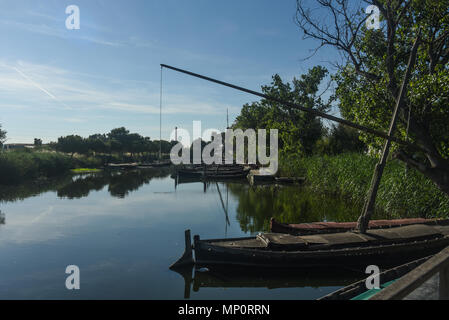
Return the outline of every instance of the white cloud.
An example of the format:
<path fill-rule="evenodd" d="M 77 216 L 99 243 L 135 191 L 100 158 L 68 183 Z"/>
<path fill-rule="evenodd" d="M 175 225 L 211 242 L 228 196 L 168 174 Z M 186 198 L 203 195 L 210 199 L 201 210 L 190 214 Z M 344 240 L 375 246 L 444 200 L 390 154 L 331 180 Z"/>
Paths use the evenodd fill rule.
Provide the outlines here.
<path fill-rule="evenodd" d="M 0 102 L 0 109 L 12 107 L 23 108 L 27 105 L 31 108 L 45 104 L 46 108 L 51 107 L 59 110 L 68 109 L 88 112 L 106 110 L 147 114 L 159 114 L 159 84 L 155 83 L 141 83 L 131 80 L 109 79 L 95 79 L 95 76 L 77 74 L 64 69 L 20 61 L 14 64 L 0 63 L 0 92 L 6 99 Z M 196 97 L 192 94 L 163 94 L 163 114 L 183 114 L 218 115 L 225 114 L 227 107 L 230 111 L 239 109 L 237 107 L 213 101 L 204 102 L 204 97 Z"/>

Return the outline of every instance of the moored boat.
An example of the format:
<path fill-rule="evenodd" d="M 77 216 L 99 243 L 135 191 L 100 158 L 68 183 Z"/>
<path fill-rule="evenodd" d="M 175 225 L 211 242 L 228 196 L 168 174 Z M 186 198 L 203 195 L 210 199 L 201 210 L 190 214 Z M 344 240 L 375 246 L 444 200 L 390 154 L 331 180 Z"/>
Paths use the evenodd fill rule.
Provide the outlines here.
<path fill-rule="evenodd" d="M 270 231 L 277 233 L 286 233 L 299 235 L 342 232 L 349 231 L 356 228 L 358 222 L 318 222 L 294 224 L 289 224 L 277 222 L 274 218 L 271 218 L 270 223 Z M 429 224 L 429 225 L 441 223 L 442 220 L 435 219 L 413 218 L 409 218 L 405 219 L 379 220 L 371 220 L 369 223 L 369 228 L 372 229 L 389 228 L 415 224 Z"/>
<path fill-rule="evenodd" d="M 190 239 L 190 231 L 186 231 L 186 253 L 172 267 L 179 265 L 195 263 L 201 265 L 234 265 L 252 267 L 272 267 L 276 268 L 289 267 L 346 266 L 353 266 L 397 262 L 406 262 L 432 254 L 437 252 L 449 244 L 449 224 L 447 220 L 437 222 L 433 225 L 417 224 L 385 229 L 377 229 L 369 230 L 364 234 L 351 231 L 336 233 L 297 236 L 288 234 L 270 233 L 260 234 L 254 237 L 227 239 L 216 239 L 200 240 L 200 236 L 195 236 L 193 244 L 195 255 L 195 260 L 193 260 Z"/>
<path fill-rule="evenodd" d="M 275 180 L 276 183 L 281 184 L 299 184 L 304 182 L 305 180 L 305 178 L 303 177 L 276 177 Z"/>
<path fill-rule="evenodd" d="M 137 163 L 120 163 L 116 164 L 112 163 L 110 163 L 105 166 L 105 167 L 109 169 L 126 169 L 124 170 L 131 169 L 135 169 L 137 168 L 139 164 Z"/>
<path fill-rule="evenodd" d="M 390 285 L 431 258 L 433 256 L 428 256 L 401 265 L 381 272 L 378 276 L 380 286 L 377 288 L 367 289 L 366 284 L 366 279 L 361 280 L 344 287 L 316 300 L 368 300 L 376 294 Z"/>
<path fill-rule="evenodd" d="M 177 173 L 178 177 L 197 177 L 209 179 L 235 179 L 246 178 L 247 175 L 250 169 L 242 166 L 231 167 L 209 166 L 203 167 L 178 168 Z"/>

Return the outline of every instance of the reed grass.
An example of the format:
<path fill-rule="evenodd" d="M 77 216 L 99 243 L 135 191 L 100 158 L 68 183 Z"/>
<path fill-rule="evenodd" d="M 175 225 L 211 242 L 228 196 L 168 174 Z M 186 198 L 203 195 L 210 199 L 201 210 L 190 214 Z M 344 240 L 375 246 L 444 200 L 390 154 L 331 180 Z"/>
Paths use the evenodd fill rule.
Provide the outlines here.
<path fill-rule="evenodd" d="M 316 192 L 341 196 L 358 203 L 363 203 L 366 196 L 377 159 L 368 155 L 355 153 L 347 153 L 333 156 L 314 156 L 306 158 L 282 158 L 280 162 L 280 174 L 287 176 L 306 176 L 308 187 Z M 381 182 L 376 201 L 376 209 L 386 211 L 394 217 L 404 217 L 419 216 L 428 218 L 437 217 L 445 218 L 449 216 L 449 197 L 442 192 L 428 179 L 420 173 L 413 169 L 407 169 L 404 164 L 396 160 L 390 160 L 387 164 Z"/>
<path fill-rule="evenodd" d="M 82 157 L 72 158 L 66 154 L 55 152 L 45 152 L 25 150 L 12 151 L 0 153 L 0 185 L 16 185 L 23 182 L 45 178 L 49 178 L 65 174 L 69 174 L 71 169 L 81 172 L 87 172 L 85 168 L 94 168 L 102 166 L 102 160 L 92 157 Z M 92 172 L 98 169 L 87 169 Z"/>

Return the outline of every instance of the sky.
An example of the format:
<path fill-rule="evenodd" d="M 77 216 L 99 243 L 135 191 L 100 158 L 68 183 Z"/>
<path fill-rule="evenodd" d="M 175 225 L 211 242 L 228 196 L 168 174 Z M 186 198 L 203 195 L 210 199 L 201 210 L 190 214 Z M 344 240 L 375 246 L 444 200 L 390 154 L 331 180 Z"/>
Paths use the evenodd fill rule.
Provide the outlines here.
<path fill-rule="evenodd" d="M 35 137 L 47 142 L 56 141 L 58 137 L 75 134 L 86 137 L 95 133 L 106 133 L 115 128 L 124 126 L 131 131 L 159 140 L 159 124 L 161 63 L 188 70 L 258 91 L 261 85 L 269 84 L 273 74 L 277 73 L 288 82 L 318 64 L 331 68 L 328 61 L 337 53 L 328 48 L 306 60 L 318 42 L 304 39 L 295 21 L 296 0 L 228 0 L 224 1 L 212 0 L 85 0 L 0 0 L 0 123 L 7 132 L 7 143 L 32 143 Z M 162 76 L 162 139 L 168 139 L 175 126 L 192 131 L 193 121 L 201 121 L 203 130 L 210 128 L 221 130 L 226 129 L 226 113 L 228 109 L 230 124 L 236 118 L 243 104 L 258 101 L 257 97 L 169 70 L 164 68 Z M 66 8 L 70 5 L 77 5 L 80 11 L 80 29 L 68 30 L 66 26 Z"/>

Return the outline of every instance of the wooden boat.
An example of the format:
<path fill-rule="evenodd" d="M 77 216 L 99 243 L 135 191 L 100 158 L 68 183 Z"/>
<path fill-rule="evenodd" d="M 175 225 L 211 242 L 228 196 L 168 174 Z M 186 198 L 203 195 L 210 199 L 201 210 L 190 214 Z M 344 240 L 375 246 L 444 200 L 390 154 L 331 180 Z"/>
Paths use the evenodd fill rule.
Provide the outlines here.
<path fill-rule="evenodd" d="M 217 172 L 219 173 L 207 172 L 204 179 L 208 180 L 234 180 L 245 179 L 249 171 L 245 170 L 244 171 L 238 172 Z"/>
<path fill-rule="evenodd" d="M 367 300 L 383 289 L 387 287 L 414 269 L 421 265 L 433 256 L 428 256 L 384 271 L 379 274 L 380 287 L 377 289 L 373 289 L 367 290 L 366 285 L 366 279 L 361 280 L 351 284 L 329 294 L 316 300 Z"/>
<path fill-rule="evenodd" d="M 138 163 L 120 163 L 118 164 L 110 163 L 106 165 L 106 168 L 111 169 L 124 169 L 126 170 L 131 169 L 135 169 L 138 167 Z"/>
<path fill-rule="evenodd" d="M 305 180 L 305 178 L 303 177 L 276 177 L 275 180 L 276 183 L 281 184 L 299 184 L 304 182 Z"/>
<path fill-rule="evenodd" d="M 449 220 L 441 220 L 432 225 L 422 224 L 417 224 L 385 229 L 372 229 L 363 234 L 352 231 L 298 236 L 289 234 L 271 233 L 260 234 L 254 237 L 223 239 L 200 240 L 200 236 L 195 236 L 193 246 L 195 254 L 195 260 L 193 259 L 192 248 L 190 241 L 190 231 L 186 230 L 186 250 L 183 256 L 172 267 L 193 263 L 203 265 L 236 265 L 254 267 L 272 267 L 277 268 L 286 267 L 313 267 L 330 265 L 337 266 L 357 266 L 371 264 L 380 264 L 393 261 L 400 262 L 406 262 L 426 256 L 437 252 L 449 244 Z"/>
<path fill-rule="evenodd" d="M 318 222 L 295 224 L 286 224 L 278 222 L 273 218 L 270 219 L 270 231 L 276 233 L 287 233 L 297 235 L 328 233 L 332 233 L 349 231 L 356 228 L 358 222 Z M 411 218 L 406 219 L 380 220 L 371 220 L 369 223 L 369 229 L 389 228 L 414 224 L 434 224 L 439 223 L 437 219 Z"/>
<path fill-rule="evenodd" d="M 151 163 L 145 164 L 152 167 L 166 167 L 171 165 L 172 164 L 170 160 L 166 160 L 162 161 L 156 161 Z"/>
<path fill-rule="evenodd" d="M 250 169 L 243 167 L 230 168 L 210 167 L 178 168 L 177 173 L 178 177 L 195 177 L 211 179 L 235 179 L 246 178 L 247 175 Z"/>
<path fill-rule="evenodd" d="M 271 184 L 275 182 L 275 176 L 270 174 L 259 174 L 251 173 L 248 175 L 248 179 L 251 185 L 267 184 Z"/>

